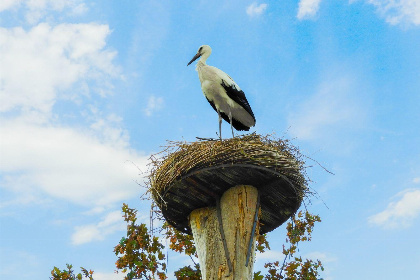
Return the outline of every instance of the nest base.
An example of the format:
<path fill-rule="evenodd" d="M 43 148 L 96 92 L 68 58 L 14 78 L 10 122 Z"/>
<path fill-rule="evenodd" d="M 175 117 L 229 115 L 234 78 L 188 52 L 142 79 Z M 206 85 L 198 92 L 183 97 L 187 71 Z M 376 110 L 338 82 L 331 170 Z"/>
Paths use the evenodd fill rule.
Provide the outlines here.
<path fill-rule="evenodd" d="M 177 229 L 185 233 L 191 233 L 188 223 L 184 216 L 190 214 L 193 210 L 205 207 L 212 207 L 216 205 L 216 200 L 220 198 L 228 189 L 237 185 L 250 185 L 258 189 L 260 193 L 261 207 L 261 224 L 260 233 L 265 233 L 270 231 L 282 224 L 299 208 L 302 198 L 288 179 L 280 173 L 268 168 L 246 164 L 236 164 L 232 165 L 222 165 L 214 166 L 197 170 L 186 175 L 175 181 L 171 187 L 162 195 L 162 199 L 167 202 L 161 209 L 164 216 L 169 223 Z"/>

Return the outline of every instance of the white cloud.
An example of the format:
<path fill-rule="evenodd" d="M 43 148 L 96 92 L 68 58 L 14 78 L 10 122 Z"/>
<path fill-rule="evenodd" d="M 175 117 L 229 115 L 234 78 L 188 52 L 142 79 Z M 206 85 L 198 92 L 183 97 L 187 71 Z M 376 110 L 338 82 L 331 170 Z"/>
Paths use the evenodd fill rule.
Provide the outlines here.
<path fill-rule="evenodd" d="M 140 190 L 133 180 L 138 178 L 138 169 L 131 162 L 146 170 L 147 157 L 140 155 L 126 147 L 122 147 L 120 142 L 105 142 L 88 131 L 79 130 L 63 127 L 57 127 L 50 125 L 36 125 L 18 121 L 3 121 L 0 129 L 1 139 L 0 152 L 1 156 L 0 167 L 2 174 L 2 185 L 11 191 L 17 193 L 21 196 L 31 196 L 36 195 L 44 197 L 46 194 L 54 198 L 58 198 L 92 207 L 105 205 L 122 200 L 137 194 Z"/>
<path fill-rule="evenodd" d="M 125 276 L 128 273 L 124 273 L 120 272 L 118 274 L 114 272 L 107 273 L 97 272 L 95 271 L 93 275 L 94 279 L 97 280 L 122 280 Z"/>
<path fill-rule="evenodd" d="M 2 0 L 0 3 L 0 12 L 11 10 L 18 11 L 18 9 L 23 10 L 26 21 L 30 24 L 35 24 L 48 15 L 50 17 L 52 16 L 51 12 L 59 12 L 61 16 L 63 12 L 70 15 L 80 15 L 86 12 L 88 9 L 86 5 L 83 0 Z"/>
<path fill-rule="evenodd" d="M 81 114 L 92 126 L 83 128 L 80 121 L 77 128 L 61 125 L 60 111 L 53 115 L 53 107 L 59 99 L 75 100 L 94 96 L 90 89 L 95 88 L 101 97 L 106 97 L 113 87 L 110 81 L 119 74 L 119 69 L 112 63 L 116 53 L 107 49 L 105 40 L 110 33 L 108 25 L 90 24 L 61 24 L 54 26 L 43 23 L 26 30 L 19 28 L 0 28 L 0 63 L 2 71 L 0 77 L 0 112 L 1 156 L 0 160 L 1 186 L 9 191 L 8 199 L 2 198 L 0 204 L 2 208 L 19 203 L 29 204 L 40 203 L 48 203 L 57 198 L 99 209 L 110 203 L 117 202 L 138 193 L 138 185 L 132 181 L 138 178 L 138 169 L 132 162 L 141 168 L 145 168 L 147 157 L 140 154 L 130 148 L 128 132 L 122 128 L 122 119 L 114 114 L 103 116 L 99 109 L 92 106 L 86 108 L 84 102 L 78 102 L 79 110 L 89 111 L 88 116 Z M 33 1 L 30 5 L 45 5 L 43 1 Z M 59 0 L 55 5 L 65 4 Z"/>
<path fill-rule="evenodd" d="M 337 258 L 328 253 L 315 251 L 316 252 L 311 252 L 305 255 L 304 258 L 315 260 L 319 259 L 323 264 L 337 261 Z"/>
<path fill-rule="evenodd" d="M 270 250 L 268 250 L 263 253 L 258 252 L 256 253 L 256 257 L 257 261 L 267 260 L 271 260 L 271 261 L 275 260 L 279 260 L 284 258 L 284 254 L 280 251 Z"/>
<path fill-rule="evenodd" d="M 114 114 L 111 114 L 105 117 L 100 116 L 97 111 L 96 113 L 95 111 L 94 122 L 89 126 L 96 135 L 100 135 L 100 137 L 104 143 L 111 143 L 114 147 L 125 148 L 129 148 L 129 136 L 127 131 L 121 128 L 122 118 Z"/>
<path fill-rule="evenodd" d="M 314 260 L 312 261 L 320 260 L 324 267 L 324 271 L 322 273 L 323 278 L 322 279 L 328 280 L 332 280 L 331 272 L 334 270 L 335 264 L 333 263 L 337 262 L 337 258 L 333 255 L 331 253 L 315 251 L 311 252 L 304 255 L 302 258 Z"/>
<path fill-rule="evenodd" d="M 18 248 L 20 247 L 11 248 L 8 246 L 2 247 L 0 249 L 0 258 L 1 262 L 0 269 L 0 279 L 16 279 L 16 271 L 20 271 L 19 270 L 21 266 L 21 262 L 25 263 L 25 269 L 19 273 L 19 279 L 33 279 L 33 271 L 36 271 L 39 267 L 43 265 L 43 257 L 31 251 L 23 251 Z"/>
<path fill-rule="evenodd" d="M 420 25 L 420 0 L 367 0 L 367 2 L 375 6 L 379 14 L 384 17 L 386 21 L 392 25 L 400 24 L 404 23 L 408 23 L 416 25 Z"/>
<path fill-rule="evenodd" d="M 122 217 L 122 211 L 114 211 L 109 213 L 98 223 L 75 227 L 75 231 L 71 238 L 73 245 L 79 245 L 87 243 L 94 241 L 100 241 L 105 239 L 109 235 L 117 231 L 121 231 L 125 230 L 126 226 L 124 221 Z"/>
<path fill-rule="evenodd" d="M 319 138 L 325 138 L 329 137 L 331 133 L 340 133 L 340 130 L 348 131 L 356 128 L 364 123 L 365 114 L 363 108 L 354 92 L 352 79 L 344 77 L 327 81 L 322 84 L 314 95 L 308 98 L 300 105 L 291 112 L 288 117 L 288 123 L 290 127 L 290 132 L 293 136 L 303 140 L 313 140 Z"/>
<path fill-rule="evenodd" d="M 20 207 L 28 205 L 48 205 L 52 204 L 51 198 L 44 197 L 33 192 L 20 193 L 20 190 L 17 190 L 15 196 L 11 195 L 10 197 L 5 196 L 0 199 L 0 216 L 12 216 L 16 213 L 14 207 L 16 206 Z M 5 185 L 1 187 L 6 187 Z"/>
<path fill-rule="evenodd" d="M 11 9 L 19 5 L 22 0 L 2 0 L 0 3 L 0 12 Z"/>
<path fill-rule="evenodd" d="M 300 20 L 312 18 L 317 14 L 321 0 L 300 0 L 298 8 L 297 18 Z"/>
<path fill-rule="evenodd" d="M 159 110 L 163 107 L 163 98 L 161 97 L 156 97 L 152 95 L 152 96 L 149 97 L 148 101 L 147 106 L 144 110 L 145 115 L 150 117 L 155 112 Z"/>
<path fill-rule="evenodd" d="M 106 210 L 104 206 L 98 206 L 96 207 L 95 207 L 83 213 L 85 215 L 95 215 L 100 214 L 104 212 Z"/>
<path fill-rule="evenodd" d="M 45 113 L 49 113 L 59 93 L 63 93 L 77 82 L 82 85 L 87 81 L 95 81 L 99 83 L 106 78 L 114 77 L 118 70 L 113 64 L 113 59 L 116 53 L 104 49 L 105 41 L 110 32 L 108 25 L 90 24 L 62 24 L 52 27 L 48 24 L 42 23 L 27 31 L 19 27 L 10 29 L 0 28 L 0 66 L 8 71 L 2 71 L 0 78 L 1 87 L 0 92 L 0 112 L 10 111 L 14 109 L 20 109 L 26 111 L 35 110 Z M 106 90 L 105 85 L 100 86 Z M 82 90 L 74 90 L 79 93 Z"/>
<path fill-rule="evenodd" d="M 254 3 L 250 4 L 246 9 L 246 13 L 251 17 L 254 17 L 259 16 L 267 9 L 268 5 L 264 3 L 258 5 L 255 1 Z"/>
<path fill-rule="evenodd" d="M 379 226 L 386 229 L 404 228 L 409 227 L 420 214 L 420 189 L 408 189 L 396 195 L 401 198 L 397 201 L 389 203 L 385 210 L 377 214 L 373 215 L 368 218 L 368 223 Z"/>
<path fill-rule="evenodd" d="M 283 255 L 282 251 L 269 250 L 262 253 L 257 252 L 257 260 L 270 260 L 268 261 L 280 260 L 284 258 L 284 253 Z M 336 258 L 327 253 L 323 252 L 312 252 L 307 254 L 303 257 L 314 260 L 319 259 L 323 262 L 332 262 L 336 261 Z"/>
<path fill-rule="evenodd" d="M 333 254 L 322 252 L 312 252 L 304 255 L 303 258 L 311 259 L 315 262 L 318 258 L 322 262 L 324 266 L 328 263 L 324 272 L 323 271 L 323 276 L 325 280 L 331 280 L 330 274 L 332 263 L 337 261 L 337 258 L 332 255 Z M 254 266 L 261 267 L 267 262 L 282 261 L 286 256 L 280 251 L 270 250 L 263 253 L 257 252 L 256 255 L 256 262 Z"/>
<path fill-rule="evenodd" d="M 255 256 L 256 261 L 255 263 L 255 267 L 263 267 L 264 263 L 270 261 L 272 262 L 282 260 L 284 259 L 284 254 L 280 251 L 272 250 L 268 250 L 263 253 L 257 252 L 256 253 L 256 258 Z"/>

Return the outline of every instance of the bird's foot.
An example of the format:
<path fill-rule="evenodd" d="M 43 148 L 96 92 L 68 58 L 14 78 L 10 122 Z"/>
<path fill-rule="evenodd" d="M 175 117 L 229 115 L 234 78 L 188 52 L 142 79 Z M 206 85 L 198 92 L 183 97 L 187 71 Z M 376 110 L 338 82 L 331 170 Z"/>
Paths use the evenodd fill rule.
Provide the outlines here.
<path fill-rule="evenodd" d="M 217 141 L 220 139 L 214 138 L 208 138 L 196 137 L 197 140 L 202 141 Z"/>

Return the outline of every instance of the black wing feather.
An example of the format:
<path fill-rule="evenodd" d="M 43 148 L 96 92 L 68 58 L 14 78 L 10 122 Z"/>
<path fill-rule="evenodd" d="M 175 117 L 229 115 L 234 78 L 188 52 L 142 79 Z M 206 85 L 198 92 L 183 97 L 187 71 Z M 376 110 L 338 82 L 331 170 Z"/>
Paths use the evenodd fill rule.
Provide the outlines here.
<path fill-rule="evenodd" d="M 241 131 L 249 131 L 250 128 L 249 127 L 244 125 L 238 121 L 234 118 L 232 118 L 232 125 L 236 130 Z M 230 124 L 230 121 L 228 115 L 227 116 L 224 112 L 220 112 L 221 117 L 228 123 Z M 207 100 L 215 111 L 217 112 L 217 110 L 213 102 L 211 101 L 206 97 Z"/>
<path fill-rule="evenodd" d="M 228 85 L 223 79 L 222 82 L 222 86 L 225 90 L 229 98 L 233 100 L 241 106 L 253 117 L 255 123 L 255 117 L 243 91 L 238 89 L 232 85 Z"/>

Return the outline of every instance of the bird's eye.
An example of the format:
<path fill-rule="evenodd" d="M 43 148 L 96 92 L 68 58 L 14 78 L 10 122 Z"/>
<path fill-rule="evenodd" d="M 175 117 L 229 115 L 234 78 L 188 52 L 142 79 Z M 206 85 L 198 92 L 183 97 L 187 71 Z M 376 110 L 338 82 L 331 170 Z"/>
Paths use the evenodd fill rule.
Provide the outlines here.
<path fill-rule="evenodd" d="M 201 46 L 198 51 L 201 52 L 202 48 Z"/>

